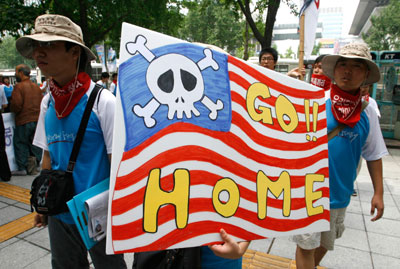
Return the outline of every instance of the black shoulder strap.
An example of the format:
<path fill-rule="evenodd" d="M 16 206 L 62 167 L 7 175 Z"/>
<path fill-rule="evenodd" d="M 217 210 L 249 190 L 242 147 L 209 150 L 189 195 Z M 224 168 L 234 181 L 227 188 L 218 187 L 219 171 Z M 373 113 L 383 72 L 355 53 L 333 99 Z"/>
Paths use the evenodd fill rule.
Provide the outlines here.
<path fill-rule="evenodd" d="M 73 146 L 68 165 L 66 173 L 67 172 L 72 173 L 74 168 L 79 151 L 88 122 L 94 103 L 98 93 L 101 90 L 102 86 L 96 84 L 94 88 L 91 93 L 81 120 L 79 128 Z"/>

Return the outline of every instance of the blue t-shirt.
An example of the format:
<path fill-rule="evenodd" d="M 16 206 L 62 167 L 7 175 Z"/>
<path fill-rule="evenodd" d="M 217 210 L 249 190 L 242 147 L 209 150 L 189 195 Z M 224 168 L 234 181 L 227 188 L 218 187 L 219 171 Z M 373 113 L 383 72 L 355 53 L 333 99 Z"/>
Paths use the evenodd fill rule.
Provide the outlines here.
<path fill-rule="evenodd" d="M 110 172 L 110 164 L 107 153 L 102 131 L 98 117 L 92 110 L 84 136 L 73 173 L 75 192 L 77 194 L 82 192 L 93 186 L 109 176 Z M 49 104 L 48 110 L 45 115 L 45 130 L 49 152 L 51 159 L 51 166 L 53 170 L 66 170 L 68 164 L 74 141 L 78 131 L 80 122 L 88 100 L 88 96 L 86 93 L 68 116 L 61 119 L 57 119 L 53 99 Z M 66 223 L 75 224 L 70 213 L 63 213 L 55 216 L 56 217 Z"/>
<path fill-rule="evenodd" d="M 353 128 L 347 127 L 343 129 L 340 133 L 328 142 L 329 167 L 330 207 L 335 209 L 340 208 L 344 208 L 348 206 L 353 190 L 353 184 L 357 174 L 357 168 L 361 155 L 362 149 L 369 135 L 370 127 L 369 119 L 365 111 L 363 111 L 360 116 L 360 120 Z M 327 122 L 328 132 L 332 131 L 338 124 L 338 123 L 334 117 L 331 108 L 331 100 L 329 99 L 326 103 Z"/>
<path fill-rule="evenodd" d="M 11 84 L 8 86 L 4 84 L 3 87 L 4 85 L 4 90 L 5 94 L 8 99 L 11 98 L 12 93 L 13 89 L 13 86 Z"/>
<path fill-rule="evenodd" d="M 215 269 L 213 268 L 223 269 L 227 268 L 228 269 L 238 269 L 242 268 L 242 258 L 236 259 L 227 259 L 216 256 L 209 248 L 208 246 L 204 246 L 202 247 L 201 248 L 201 268 L 204 269 Z"/>

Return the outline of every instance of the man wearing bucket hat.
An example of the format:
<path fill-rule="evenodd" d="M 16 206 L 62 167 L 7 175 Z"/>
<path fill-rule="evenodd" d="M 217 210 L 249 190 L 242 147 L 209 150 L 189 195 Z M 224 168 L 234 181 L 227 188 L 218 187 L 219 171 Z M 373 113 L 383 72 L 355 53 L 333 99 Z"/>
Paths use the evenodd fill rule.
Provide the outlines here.
<path fill-rule="evenodd" d="M 357 166 L 361 156 L 366 160 L 374 190 L 374 194 L 371 201 L 371 215 L 377 212 L 371 221 L 376 221 L 382 217 L 384 208 L 383 193 L 382 158 L 387 152 L 379 125 L 377 114 L 371 106 L 362 109 L 362 96 L 360 86 L 369 85 L 379 81 L 380 77 L 379 69 L 371 59 L 369 49 L 365 44 L 353 43 L 344 46 L 337 55 L 326 55 L 322 61 L 322 68 L 324 72 L 332 81 L 330 92 L 330 97 L 326 102 L 327 123 L 328 131 L 336 134 L 328 141 L 330 200 L 330 231 L 294 236 L 293 240 L 297 243 L 296 256 L 297 268 L 313 268 L 318 265 L 328 250 L 333 250 L 335 239 L 341 237 L 344 230 L 344 222 L 345 212 L 353 192 L 353 183 L 356 177 Z"/>
<path fill-rule="evenodd" d="M 45 76 L 53 78 L 49 81 L 49 93 L 42 99 L 40 115 L 33 143 L 43 149 L 42 169 L 66 170 L 73 144 L 86 104 L 95 84 L 84 71 L 87 65 L 95 56 L 88 47 L 84 45 L 81 28 L 68 18 L 60 15 L 48 14 L 37 17 L 33 34 L 19 38 L 16 43 L 17 50 L 25 57 L 34 60 Z M 114 96 L 108 91 L 100 91 L 93 107 L 81 146 L 73 173 L 75 195 L 86 190 L 109 176 L 115 101 Z M 35 226 L 40 227 L 48 225 L 51 252 L 52 256 L 51 260 L 53 268 L 89 268 L 86 248 L 81 238 L 70 213 L 66 212 L 53 216 L 35 215 Z M 93 265 L 97 268 L 127 268 L 122 255 L 105 255 L 105 238 L 89 250 Z"/>

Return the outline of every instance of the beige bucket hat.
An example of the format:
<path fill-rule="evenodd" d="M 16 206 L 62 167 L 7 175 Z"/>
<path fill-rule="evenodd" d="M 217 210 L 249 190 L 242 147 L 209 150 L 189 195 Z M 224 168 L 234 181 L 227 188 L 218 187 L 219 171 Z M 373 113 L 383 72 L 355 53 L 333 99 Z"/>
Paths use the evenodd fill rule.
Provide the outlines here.
<path fill-rule="evenodd" d="M 86 55 L 89 61 L 96 59 L 96 57 L 90 49 L 84 44 L 82 31 L 80 27 L 65 16 L 53 14 L 46 14 L 40 16 L 36 18 L 35 23 L 34 33 L 31 35 L 27 35 L 20 38 L 16 41 L 16 47 L 19 53 L 23 56 L 29 59 L 32 59 L 33 47 L 33 40 L 42 42 L 55 41 L 68 41 L 79 45 L 83 48 Z"/>
<path fill-rule="evenodd" d="M 341 48 L 338 55 L 328 55 L 323 58 L 322 63 L 322 68 L 324 73 L 334 81 L 334 70 L 337 62 L 339 58 L 360 59 L 364 60 L 367 65 L 369 70 L 369 74 L 364 83 L 364 85 L 369 85 L 379 81 L 380 79 L 380 72 L 378 67 L 372 60 L 371 54 L 369 49 L 366 44 L 362 43 L 350 43 Z"/>

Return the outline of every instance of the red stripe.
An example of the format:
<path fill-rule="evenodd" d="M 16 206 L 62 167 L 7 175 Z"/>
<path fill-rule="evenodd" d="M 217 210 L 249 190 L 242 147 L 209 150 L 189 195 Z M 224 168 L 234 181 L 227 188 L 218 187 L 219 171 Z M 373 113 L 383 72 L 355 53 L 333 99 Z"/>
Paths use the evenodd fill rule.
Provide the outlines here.
<path fill-rule="evenodd" d="M 230 74 L 231 80 L 243 88 L 246 92 L 251 85 L 251 84 L 246 80 L 237 74 L 236 73 L 230 72 Z M 265 103 L 275 108 L 275 104 L 277 99 L 277 97 L 272 95 L 268 98 L 264 99 L 260 97 L 258 98 L 260 101 Z M 297 113 L 305 113 L 305 110 L 304 105 L 293 104 L 296 109 Z M 319 107 L 319 112 L 325 111 L 325 103 Z M 244 98 L 238 93 L 234 91 L 231 91 L 231 95 L 235 94 L 239 96 L 240 96 L 240 98 L 244 100 Z M 317 99 L 314 95 L 313 97 L 315 97 L 309 100 L 313 100 Z M 310 106 L 310 112 L 312 115 L 312 109 Z M 303 98 L 306 99 L 308 98 Z"/>
<path fill-rule="evenodd" d="M 276 81 L 267 76 L 267 75 L 260 72 L 243 62 L 231 56 L 228 56 L 228 63 L 232 64 L 236 66 L 246 73 L 251 76 L 257 81 L 263 83 L 277 91 L 278 91 L 287 96 L 290 96 L 298 98 L 309 99 L 315 99 L 324 98 L 324 92 L 322 88 L 320 91 L 302 90 L 298 89 L 287 86 Z M 231 80 L 231 72 L 229 72 L 230 78 Z"/>
<path fill-rule="evenodd" d="M 271 230 L 284 232 L 304 227 L 308 225 L 309 217 L 295 220 L 291 219 L 285 219 L 282 215 L 282 219 L 273 218 L 268 216 L 268 208 L 267 211 L 267 217 L 262 220 L 258 218 L 257 213 L 242 208 L 238 208 L 234 216 L 243 220 L 251 222 L 260 227 Z M 124 240 L 136 237 L 145 233 L 143 230 L 143 219 L 135 220 L 137 221 L 122 225 L 113 225 L 113 240 Z M 190 215 L 199 212 L 207 212 L 210 214 L 216 214 L 211 199 L 203 198 L 192 198 L 189 203 L 189 223 L 190 221 Z M 175 207 L 171 205 L 167 205 L 160 208 L 158 212 L 157 225 L 158 227 L 170 221 L 175 219 Z M 319 219 L 325 217 L 324 213 L 312 217 Z M 187 230 L 187 227 L 183 228 Z"/>
<path fill-rule="evenodd" d="M 262 134 L 257 131 L 242 117 L 237 112 L 232 112 L 232 123 L 236 125 L 254 141 L 261 146 L 268 148 L 284 150 L 299 151 L 310 149 L 327 143 L 327 136 L 318 139 L 316 142 L 308 142 L 304 136 L 304 142 L 290 142 L 283 140 L 272 138 Z M 227 137 L 233 138 L 236 140 L 237 138 L 234 134 L 222 132 L 216 132 L 188 123 L 179 122 L 171 125 L 161 130 L 146 140 L 136 147 L 128 151 L 123 153 L 123 160 L 126 160 L 136 156 L 146 148 L 161 138 L 178 130 L 181 132 L 194 132 L 201 133 L 220 140 Z M 324 121 L 325 125 L 326 121 Z"/>
<path fill-rule="evenodd" d="M 261 146 L 265 147 L 269 149 L 283 150 L 298 151 L 303 151 L 307 149 L 310 150 L 323 144 L 327 144 L 327 136 L 319 137 L 316 142 L 311 142 L 306 140 L 306 134 L 304 134 L 304 142 L 290 142 L 282 139 L 278 139 L 262 135 L 256 130 L 239 114 L 235 112 L 232 112 L 232 124 L 238 125 L 240 129 L 250 137 L 253 141 Z M 312 132 L 308 133 L 312 136 Z M 326 123 L 326 121 L 323 122 Z"/>
<path fill-rule="evenodd" d="M 119 176 L 115 186 L 115 190 L 120 190 L 136 183 L 138 179 L 132 175 L 149 171 L 154 168 L 161 168 L 178 162 L 189 161 L 191 160 L 208 162 L 240 176 L 246 179 L 250 179 L 242 172 L 247 170 L 247 174 L 252 171 L 244 166 L 213 151 L 202 147 L 192 146 L 184 146 L 165 151 L 159 154 L 150 161 L 148 161 L 141 167 L 124 176 Z M 310 166 L 323 158 L 327 158 L 327 150 L 324 150 L 312 156 L 295 160 L 289 160 L 277 158 L 273 158 L 265 155 L 258 155 L 256 159 L 261 164 L 277 167 L 282 167 L 282 170 L 287 169 L 298 169 Z M 241 149 L 245 157 L 247 155 L 244 151 L 247 149 Z M 257 154 L 253 154 L 254 155 L 247 158 L 253 157 Z M 145 169 L 143 171 L 139 169 Z"/>
<path fill-rule="evenodd" d="M 310 161 L 306 159 L 316 157 L 327 158 L 327 151 L 321 151 L 313 155 L 302 158 L 292 160 L 273 157 L 261 153 L 251 148 L 238 137 L 232 133 L 218 132 L 213 131 L 187 123 L 176 123 L 165 128 L 151 137 L 135 148 L 123 154 L 122 160 L 124 161 L 136 156 L 144 149 L 151 145 L 157 140 L 177 131 L 182 132 L 194 132 L 203 134 L 221 141 L 228 146 L 239 152 L 240 154 L 263 164 L 275 166 L 279 164 L 285 163 L 284 167 L 288 169 L 306 167 L 316 162 L 314 160 Z M 261 145 L 267 148 L 274 143 L 269 143 L 270 139 L 274 142 L 279 142 L 283 143 L 288 142 L 281 140 L 273 139 L 266 136 L 262 136 L 249 125 L 245 126 L 246 122 L 243 118 L 241 122 L 235 119 L 235 123 L 240 127 L 241 126 L 246 127 L 241 130 L 253 130 L 253 132 L 248 131 L 247 133 L 252 140 L 255 141 L 259 140 Z M 288 143 L 289 144 L 285 149 L 298 151 L 311 149 L 313 146 L 323 144 L 323 140 L 328 139 L 324 137 L 317 142 L 295 143 Z M 203 147 L 187 145 L 183 147 L 192 147 L 198 151 Z M 188 160 L 194 160 L 190 154 L 185 154 Z M 304 160 L 302 167 L 297 164 Z M 237 114 L 235 114 L 235 118 L 239 118 Z M 180 158 L 179 160 L 183 161 L 184 159 Z"/>

